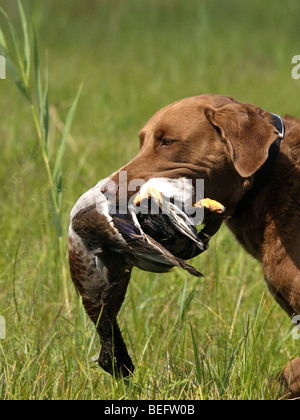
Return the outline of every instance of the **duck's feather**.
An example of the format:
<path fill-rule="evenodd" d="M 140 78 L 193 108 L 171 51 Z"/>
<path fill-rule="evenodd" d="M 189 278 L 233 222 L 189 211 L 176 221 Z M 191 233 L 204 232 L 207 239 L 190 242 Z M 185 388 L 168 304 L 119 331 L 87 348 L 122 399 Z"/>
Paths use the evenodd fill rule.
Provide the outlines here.
<path fill-rule="evenodd" d="M 108 256 L 109 252 L 113 253 L 114 257 L 118 259 L 122 259 L 124 265 L 128 266 L 128 268 L 135 266 L 143 270 L 160 273 L 168 271 L 175 266 L 181 267 L 197 277 L 203 275 L 181 259 L 175 256 L 163 246 L 141 230 L 138 226 L 134 224 L 130 215 L 113 215 L 112 220 L 108 220 L 105 215 L 98 213 L 95 205 L 92 205 L 87 208 L 81 210 L 73 217 L 72 224 L 72 228 L 77 235 L 82 238 L 87 248 L 94 252 L 96 260 L 96 266 L 103 278 L 110 283 L 114 282 L 114 277 L 111 263 L 108 263 Z"/>

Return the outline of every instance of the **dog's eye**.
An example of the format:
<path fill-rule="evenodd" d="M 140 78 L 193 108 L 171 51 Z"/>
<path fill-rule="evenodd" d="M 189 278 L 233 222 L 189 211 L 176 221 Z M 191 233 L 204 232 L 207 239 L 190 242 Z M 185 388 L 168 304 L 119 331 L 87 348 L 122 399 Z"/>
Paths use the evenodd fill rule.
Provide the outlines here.
<path fill-rule="evenodd" d="M 162 145 L 165 146 L 169 146 L 171 145 L 176 141 L 171 139 L 165 138 L 163 139 L 162 140 Z"/>

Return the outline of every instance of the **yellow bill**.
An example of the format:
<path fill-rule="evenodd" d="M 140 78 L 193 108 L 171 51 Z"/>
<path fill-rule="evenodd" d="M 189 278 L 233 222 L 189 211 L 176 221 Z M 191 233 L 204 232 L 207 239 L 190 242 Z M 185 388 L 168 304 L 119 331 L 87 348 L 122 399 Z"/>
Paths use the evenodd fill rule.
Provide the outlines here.
<path fill-rule="evenodd" d="M 217 213 L 224 213 L 225 211 L 225 207 L 220 203 L 214 200 L 207 198 L 199 200 L 196 204 L 195 202 L 194 207 L 202 207 L 206 208 L 211 211 Z"/>
<path fill-rule="evenodd" d="M 152 197 L 159 203 L 162 203 L 162 193 L 156 188 L 152 186 L 150 186 L 143 194 L 139 194 L 135 197 L 134 202 L 135 205 L 139 205 L 144 199 L 148 199 Z"/>

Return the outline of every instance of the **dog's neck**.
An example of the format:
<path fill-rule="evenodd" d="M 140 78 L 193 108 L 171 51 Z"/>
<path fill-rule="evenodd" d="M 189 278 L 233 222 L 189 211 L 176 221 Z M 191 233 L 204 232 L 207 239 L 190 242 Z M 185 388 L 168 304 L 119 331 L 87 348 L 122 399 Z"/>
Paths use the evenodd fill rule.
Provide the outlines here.
<path fill-rule="evenodd" d="M 235 218 L 241 215 L 249 206 L 251 201 L 254 199 L 265 184 L 268 178 L 277 156 L 280 148 L 281 141 L 284 137 L 285 128 L 281 117 L 276 114 L 272 114 L 273 118 L 273 125 L 277 130 L 279 134 L 276 140 L 272 144 L 269 149 L 269 153 L 266 162 L 262 166 L 254 175 L 254 181 L 251 189 L 247 191 L 243 197 L 237 204 L 234 213 L 231 217 Z"/>

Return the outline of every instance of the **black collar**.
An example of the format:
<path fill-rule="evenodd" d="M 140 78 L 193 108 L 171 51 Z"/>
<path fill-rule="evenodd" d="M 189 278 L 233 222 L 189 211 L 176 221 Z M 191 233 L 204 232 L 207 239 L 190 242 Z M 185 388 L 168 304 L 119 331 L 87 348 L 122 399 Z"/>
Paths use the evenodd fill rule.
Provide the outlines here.
<path fill-rule="evenodd" d="M 249 205 L 250 201 L 257 195 L 264 185 L 267 179 L 272 168 L 279 151 L 281 140 L 283 139 L 285 131 L 284 124 L 281 117 L 276 114 L 271 113 L 273 117 L 273 126 L 277 129 L 278 133 L 278 137 L 272 144 L 269 149 L 268 157 L 266 161 L 262 166 L 254 175 L 254 181 L 251 189 L 245 193 L 243 197 L 238 203 L 235 209 L 235 211 L 232 217 L 236 217 L 240 215 Z"/>

